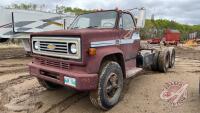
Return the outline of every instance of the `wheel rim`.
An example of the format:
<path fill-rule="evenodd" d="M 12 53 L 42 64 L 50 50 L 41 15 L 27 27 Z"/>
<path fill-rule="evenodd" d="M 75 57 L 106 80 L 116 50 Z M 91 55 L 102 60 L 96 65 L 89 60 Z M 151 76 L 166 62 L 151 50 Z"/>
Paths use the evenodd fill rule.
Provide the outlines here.
<path fill-rule="evenodd" d="M 119 81 L 117 74 L 113 73 L 111 73 L 108 77 L 106 84 L 106 93 L 107 97 L 111 98 L 115 96 L 116 93 L 119 88 L 119 83 L 118 79 Z"/>

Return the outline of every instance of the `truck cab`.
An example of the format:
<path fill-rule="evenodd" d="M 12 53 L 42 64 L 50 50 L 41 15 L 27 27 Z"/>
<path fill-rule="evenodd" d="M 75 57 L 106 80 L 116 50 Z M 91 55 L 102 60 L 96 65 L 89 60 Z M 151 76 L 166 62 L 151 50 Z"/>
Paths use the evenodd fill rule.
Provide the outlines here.
<path fill-rule="evenodd" d="M 35 33 L 31 34 L 31 47 L 33 59 L 29 65 L 30 75 L 37 77 L 40 84 L 48 89 L 54 89 L 60 87 L 60 86 L 69 87 L 75 90 L 84 91 L 90 91 L 90 100 L 95 106 L 104 110 L 108 110 L 118 103 L 123 87 L 123 80 L 134 75 L 142 70 L 141 66 L 147 64 L 147 62 L 152 62 L 150 64 L 158 66 L 157 60 L 159 56 L 152 53 L 150 53 L 143 55 L 140 50 L 140 41 L 139 30 L 136 26 L 136 19 L 129 11 L 115 10 L 103 10 L 77 16 L 77 17 L 71 25 L 68 30 L 64 30 L 45 32 Z M 164 59 L 162 67 L 167 69 L 170 59 L 170 54 L 166 55 L 166 50 L 161 57 Z M 157 59 L 152 63 L 154 55 Z"/>

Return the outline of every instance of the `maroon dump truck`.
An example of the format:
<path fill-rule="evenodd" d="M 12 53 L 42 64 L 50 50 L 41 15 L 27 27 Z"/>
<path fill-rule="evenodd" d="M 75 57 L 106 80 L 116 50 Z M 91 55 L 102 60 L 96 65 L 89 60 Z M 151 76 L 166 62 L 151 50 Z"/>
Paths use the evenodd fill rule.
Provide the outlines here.
<path fill-rule="evenodd" d="M 161 38 L 152 38 L 147 41 L 147 42 L 151 44 L 159 44 L 161 42 Z"/>
<path fill-rule="evenodd" d="M 162 38 L 160 37 L 157 38 L 157 37 L 149 39 L 148 42 L 148 43 L 153 44 L 159 44 L 162 40 L 164 44 L 167 45 L 177 45 L 180 41 L 181 34 L 180 33 L 178 30 L 167 29 L 167 31 L 166 29 Z"/>
<path fill-rule="evenodd" d="M 37 77 L 40 84 L 48 89 L 55 89 L 62 86 L 74 89 L 80 91 L 90 91 L 90 100 L 95 106 L 104 110 L 108 110 L 118 103 L 123 89 L 123 84 L 124 80 L 133 76 L 144 68 L 151 67 L 153 71 L 167 72 L 168 68 L 174 67 L 175 57 L 175 52 L 174 48 L 150 49 L 145 49 L 141 48 L 140 43 L 139 29 L 136 26 L 136 21 L 134 16 L 129 11 L 115 10 L 106 10 L 83 14 L 78 16 L 71 25 L 68 30 L 55 31 L 35 33 L 31 35 L 31 44 L 33 61 L 29 65 L 30 75 Z"/>
<path fill-rule="evenodd" d="M 167 29 L 165 32 L 163 39 L 164 44 L 167 45 L 177 45 L 180 41 L 180 37 L 181 35 L 179 31 L 177 30 L 175 30 Z"/>

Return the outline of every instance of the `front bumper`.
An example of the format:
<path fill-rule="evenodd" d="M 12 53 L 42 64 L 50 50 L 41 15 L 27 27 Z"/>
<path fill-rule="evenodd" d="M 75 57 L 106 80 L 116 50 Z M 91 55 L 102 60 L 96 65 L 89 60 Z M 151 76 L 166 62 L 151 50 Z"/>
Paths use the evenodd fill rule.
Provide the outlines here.
<path fill-rule="evenodd" d="M 97 88 L 98 80 L 98 75 L 96 74 L 89 74 L 85 72 L 78 71 L 72 70 L 74 71 L 68 70 L 66 70 L 54 68 L 40 65 L 32 63 L 30 63 L 29 66 L 30 75 L 34 76 L 41 79 L 49 81 L 55 83 L 65 86 L 73 88 L 73 89 L 82 91 L 93 90 Z M 76 86 L 72 86 L 65 83 L 64 76 L 65 78 L 67 77 L 74 78 L 76 81 Z M 54 76 L 55 75 L 57 76 Z"/>

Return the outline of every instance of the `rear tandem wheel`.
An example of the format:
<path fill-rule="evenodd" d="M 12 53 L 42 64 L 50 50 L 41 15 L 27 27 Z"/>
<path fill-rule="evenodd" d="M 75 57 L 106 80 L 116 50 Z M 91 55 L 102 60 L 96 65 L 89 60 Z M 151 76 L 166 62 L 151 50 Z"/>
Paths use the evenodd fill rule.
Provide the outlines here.
<path fill-rule="evenodd" d="M 166 48 L 161 51 L 160 52 L 158 59 L 158 68 L 160 72 L 166 73 L 168 70 L 170 63 L 170 53 L 168 49 Z"/>

